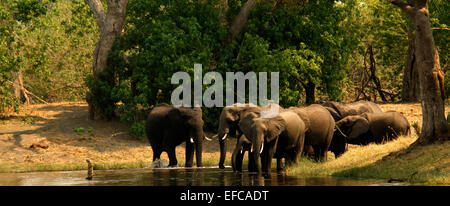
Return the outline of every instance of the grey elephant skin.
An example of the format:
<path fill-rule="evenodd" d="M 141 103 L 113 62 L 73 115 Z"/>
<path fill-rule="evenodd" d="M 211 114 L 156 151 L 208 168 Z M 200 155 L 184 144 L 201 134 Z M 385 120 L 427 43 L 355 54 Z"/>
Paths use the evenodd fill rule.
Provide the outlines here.
<path fill-rule="evenodd" d="M 273 158 L 277 158 L 277 170 L 281 170 L 282 166 L 281 162 L 284 157 L 287 165 L 297 162 L 301 154 L 305 138 L 305 125 L 301 118 L 295 113 L 291 111 L 281 111 L 276 117 L 270 118 L 261 118 L 254 113 L 250 113 L 243 118 L 239 123 L 239 127 L 244 135 L 240 138 L 233 154 L 233 165 L 239 172 L 242 162 L 242 146 L 248 146 L 250 142 L 250 153 L 253 157 L 253 160 L 249 160 L 249 165 L 254 163 L 254 166 L 248 168 L 252 168 L 259 174 L 268 174 L 271 170 L 271 163 Z"/>
<path fill-rule="evenodd" d="M 330 113 L 333 117 L 336 122 L 348 116 L 356 115 L 360 115 L 364 113 L 381 113 L 383 112 L 375 103 L 367 101 L 361 100 L 363 101 L 359 101 L 347 104 L 331 101 L 326 102 L 322 104 Z M 332 153 L 333 152 L 336 158 L 342 155 L 346 150 L 347 140 L 341 132 L 339 127 L 337 127 L 334 133 L 329 149 Z"/>
<path fill-rule="evenodd" d="M 381 113 L 382 111 L 375 103 L 363 100 L 355 102 L 346 104 L 345 104 L 337 102 L 331 101 L 326 102 L 322 104 L 330 113 L 336 121 L 338 121 L 347 116 L 353 115 L 357 115 L 365 113 Z"/>
<path fill-rule="evenodd" d="M 348 116 L 337 122 L 336 123 L 342 130 L 344 134 L 348 136 L 347 139 L 348 143 L 353 144 L 366 145 L 373 142 L 376 143 L 381 143 L 395 139 L 402 135 L 410 135 L 410 124 L 408 120 L 400 113 L 395 111 L 387 111 L 389 112 L 377 113 L 364 113 L 360 115 L 354 115 Z"/>
<path fill-rule="evenodd" d="M 335 122 L 332 116 L 325 107 L 317 104 L 313 104 L 306 107 L 291 107 L 287 109 L 294 112 L 304 121 L 306 129 L 304 148 L 305 152 L 312 152 L 316 161 L 326 161 L 327 157 L 327 153 L 333 137 L 333 133 L 335 128 Z"/>
<path fill-rule="evenodd" d="M 248 171 L 251 172 L 256 172 L 255 168 L 253 155 L 251 151 L 251 146 L 252 144 L 250 140 L 243 134 L 244 135 L 241 135 L 237 141 L 237 142 L 232 154 L 232 167 L 233 171 L 242 172 L 242 165 L 243 159 L 245 152 L 248 152 Z"/>
<path fill-rule="evenodd" d="M 166 104 L 162 104 L 155 107 L 149 114 L 146 123 L 146 130 L 147 136 L 153 151 L 153 161 L 160 159 L 161 152 L 167 152 L 169 159 L 169 167 L 177 166 L 177 162 L 175 150 L 176 146 L 180 145 L 181 143 L 186 142 L 186 156 L 185 167 L 192 167 L 193 163 L 194 149 L 195 147 L 196 159 L 196 163 L 198 167 L 202 167 L 202 147 L 204 136 L 202 114 L 201 108 L 194 108 L 176 107 Z"/>
<path fill-rule="evenodd" d="M 274 106 L 279 107 L 280 111 L 284 109 L 277 105 L 273 104 L 267 107 L 259 107 L 254 105 L 246 104 L 236 104 L 232 106 L 224 107 L 219 118 L 218 138 L 220 147 L 220 152 L 219 167 L 223 169 L 225 168 L 224 165 L 226 155 L 227 147 L 227 138 L 229 135 L 242 134 L 239 128 L 238 124 L 241 119 L 248 114 L 252 112 L 259 116 L 262 111 L 266 111 L 270 109 L 270 106 Z"/>

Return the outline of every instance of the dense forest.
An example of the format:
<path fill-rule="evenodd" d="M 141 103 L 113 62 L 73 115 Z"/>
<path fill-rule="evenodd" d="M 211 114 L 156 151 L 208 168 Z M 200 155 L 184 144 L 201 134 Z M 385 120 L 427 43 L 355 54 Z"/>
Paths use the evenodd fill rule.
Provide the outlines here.
<path fill-rule="evenodd" d="M 250 4 L 255 1 L 193 0 L 131 0 L 126 7 L 126 18 L 111 45 L 104 67 L 99 71 L 92 61 L 101 51 L 95 46 L 107 42 L 100 39 L 107 36 L 105 28 L 110 21 L 98 21 L 98 15 L 90 1 L 76 0 L 12 0 L 0 2 L 0 113 L 17 110 L 20 104 L 86 100 L 101 111 L 101 118 L 110 119 L 116 117 L 123 121 L 131 124 L 131 135 L 143 137 L 145 116 L 156 103 L 170 102 L 170 93 L 177 85 L 170 84 L 171 75 L 179 70 L 193 74 L 193 63 L 203 64 L 203 73 L 214 71 L 224 74 L 231 71 L 280 72 L 280 106 L 287 107 L 330 100 L 348 102 L 363 99 L 378 102 L 399 102 L 419 101 L 420 95 L 414 37 L 417 33 L 407 14 L 391 1 L 367 0 L 344 0 L 340 1 L 320 0 L 263 0 Z M 428 2 L 429 15 L 436 48 L 439 55 L 440 66 L 447 81 L 450 76 L 449 42 L 450 6 L 447 0 L 434 0 Z M 217 128 L 217 118 L 222 108 L 204 108 L 203 115 L 207 128 Z M 103 7 L 108 9 L 104 16 L 114 15 L 114 8 L 109 8 L 108 1 L 102 1 Z M 446 81 L 444 86 L 446 95 L 450 96 L 450 84 Z"/>

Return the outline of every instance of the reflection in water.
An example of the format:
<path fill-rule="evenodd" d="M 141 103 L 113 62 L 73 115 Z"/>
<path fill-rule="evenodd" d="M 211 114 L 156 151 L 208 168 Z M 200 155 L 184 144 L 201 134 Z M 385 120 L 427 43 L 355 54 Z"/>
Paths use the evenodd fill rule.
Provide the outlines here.
<path fill-rule="evenodd" d="M 235 173 L 228 168 L 224 170 L 216 168 L 177 168 L 175 169 L 138 169 L 116 170 L 95 171 L 95 175 L 92 181 L 85 180 L 86 171 L 56 172 L 15 173 L 0 173 L 0 186 L 11 185 L 37 185 L 41 186 L 52 185 L 64 186 L 71 185 L 132 185 L 155 186 L 295 186 L 318 185 L 330 186 L 335 185 L 394 185 L 382 180 L 375 180 L 355 179 L 328 177 L 313 177 L 291 176 L 283 174 L 272 173 L 270 177 L 266 178 L 246 172 L 242 173 Z"/>

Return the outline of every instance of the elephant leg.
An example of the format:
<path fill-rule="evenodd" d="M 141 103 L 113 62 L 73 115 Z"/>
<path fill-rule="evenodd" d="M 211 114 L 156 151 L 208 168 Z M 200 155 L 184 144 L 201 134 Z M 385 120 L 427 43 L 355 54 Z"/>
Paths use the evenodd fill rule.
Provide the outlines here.
<path fill-rule="evenodd" d="M 289 166 L 291 166 L 294 162 L 294 157 L 295 155 L 293 151 L 288 151 L 286 156 L 285 159 L 286 163 L 286 167 Z"/>
<path fill-rule="evenodd" d="M 162 149 L 154 147 L 152 147 L 153 153 L 153 161 L 157 160 L 155 159 L 160 159 L 161 153 L 162 153 Z"/>
<path fill-rule="evenodd" d="M 175 147 L 171 148 L 167 151 L 167 152 L 169 159 L 169 167 L 176 167 L 178 162 L 177 162 L 175 150 Z"/>
<path fill-rule="evenodd" d="M 256 172 L 255 163 L 254 155 L 250 153 L 250 150 L 248 153 L 248 171 L 251 172 Z"/>
<path fill-rule="evenodd" d="M 265 156 L 264 160 L 265 164 L 265 167 L 263 167 L 263 174 L 264 172 L 267 177 L 270 174 L 271 170 L 272 160 L 275 152 L 275 148 L 276 142 L 274 146 L 274 144 L 268 145 L 267 151 Z"/>
<path fill-rule="evenodd" d="M 315 158 L 314 157 L 314 155 L 315 153 L 312 145 L 304 145 L 303 154 L 307 157 L 311 159 Z"/>
<path fill-rule="evenodd" d="M 194 144 L 190 143 L 191 142 L 186 142 L 185 159 L 185 167 L 192 167 L 193 163 L 194 153 Z"/>
<path fill-rule="evenodd" d="M 328 149 L 329 145 L 322 145 L 321 148 L 321 156 L 320 154 L 321 160 L 322 162 L 326 162 L 327 160 Z"/>
<path fill-rule="evenodd" d="M 313 146 L 315 158 L 316 161 L 321 162 L 326 161 L 327 159 L 327 155 L 328 149 L 326 145 L 316 145 L 318 146 Z"/>
<path fill-rule="evenodd" d="M 232 165 L 233 171 L 242 172 L 242 162 L 244 155 L 245 152 L 243 151 L 241 154 L 241 149 L 240 147 L 236 147 L 232 154 Z"/>
<path fill-rule="evenodd" d="M 226 155 L 227 139 L 223 140 L 222 141 L 220 136 L 219 139 L 220 151 L 219 168 L 223 169 L 225 168 L 224 164 Z"/>
<path fill-rule="evenodd" d="M 305 140 L 305 134 L 303 133 L 299 135 L 299 139 L 297 145 L 297 149 L 296 147 L 294 152 L 295 156 L 294 159 L 295 163 L 299 162 L 301 156 L 303 152 L 303 150 L 305 146 L 304 142 Z"/>
<path fill-rule="evenodd" d="M 283 169 L 282 161 L 282 158 L 277 158 L 277 171 L 279 172 L 283 171 L 284 167 Z"/>
<path fill-rule="evenodd" d="M 317 145 L 313 145 L 315 146 L 312 146 L 314 151 L 314 160 L 316 161 L 320 161 L 321 147 Z"/>

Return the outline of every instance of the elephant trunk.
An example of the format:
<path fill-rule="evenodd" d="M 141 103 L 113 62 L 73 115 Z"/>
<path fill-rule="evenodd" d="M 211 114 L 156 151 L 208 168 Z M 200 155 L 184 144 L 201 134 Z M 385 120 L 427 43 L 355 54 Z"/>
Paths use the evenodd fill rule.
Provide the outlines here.
<path fill-rule="evenodd" d="M 263 144 L 264 139 L 261 136 L 260 138 L 256 138 L 253 142 L 252 146 L 254 149 L 253 148 L 254 164 L 255 164 L 254 167 L 258 173 L 258 174 L 262 174 L 261 157 L 260 151 L 262 150 Z"/>
<path fill-rule="evenodd" d="M 195 147 L 196 159 L 197 167 L 202 167 L 202 154 L 203 138 L 204 136 L 203 131 L 199 131 L 198 133 L 197 131 L 197 141 L 195 141 Z"/>
<path fill-rule="evenodd" d="M 241 172 L 242 170 L 242 162 L 244 153 L 242 151 L 242 147 L 240 146 L 236 146 L 235 150 L 233 151 L 232 158 L 232 165 L 233 171 Z"/>
<path fill-rule="evenodd" d="M 218 137 L 220 148 L 220 155 L 219 164 L 219 168 L 224 169 L 224 164 L 226 156 L 227 143 L 226 138 L 222 138 L 225 137 L 229 134 L 225 131 L 223 132 L 219 132 Z"/>

